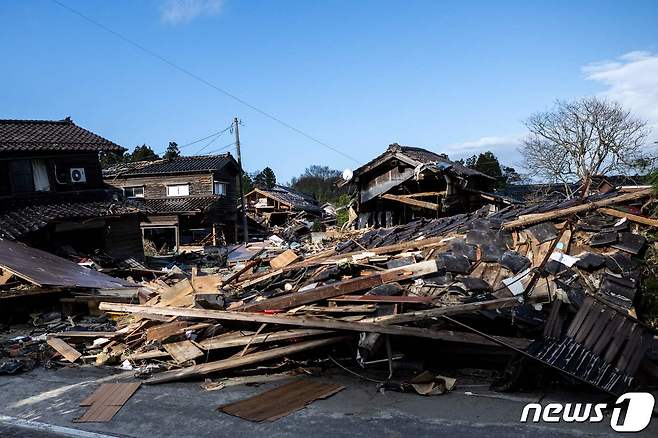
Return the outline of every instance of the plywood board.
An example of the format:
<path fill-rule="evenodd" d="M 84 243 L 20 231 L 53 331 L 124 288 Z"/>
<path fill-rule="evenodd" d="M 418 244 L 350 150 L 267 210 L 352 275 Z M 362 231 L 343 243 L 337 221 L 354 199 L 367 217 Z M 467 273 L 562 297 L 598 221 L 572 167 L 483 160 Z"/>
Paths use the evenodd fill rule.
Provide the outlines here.
<path fill-rule="evenodd" d="M 164 344 L 163 347 L 172 357 L 177 363 L 183 363 L 201 356 L 204 354 L 202 350 L 197 347 L 194 343 L 188 340 L 177 342 L 174 343 Z"/>
<path fill-rule="evenodd" d="M 60 354 L 68 361 L 73 363 L 83 355 L 70 345 L 64 341 L 58 338 L 47 338 L 47 344 L 57 351 Z"/>
<path fill-rule="evenodd" d="M 328 398 L 345 388 L 339 384 L 322 382 L 308 379 L 310 380 L 297 380 L 241 401 L 221 406 L 218 409 L 230 415 L 257 422 L 266 421 L 273 421 L 288 415 L 303 408 L 315 400 Z"/>
<path fill-rule="evenodd" d="M 293 251 L 288 249 L 274 258 L 270 262 L 270 266 L 274 269 L 280 269 L 293 263 L 299 260 L 301 258 Z"/>

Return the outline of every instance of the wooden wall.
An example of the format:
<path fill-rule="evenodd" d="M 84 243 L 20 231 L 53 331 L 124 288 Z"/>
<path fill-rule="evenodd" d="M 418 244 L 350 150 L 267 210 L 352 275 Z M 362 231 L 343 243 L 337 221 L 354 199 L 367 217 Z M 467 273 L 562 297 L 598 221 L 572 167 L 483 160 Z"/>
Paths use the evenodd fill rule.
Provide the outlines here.
<path fill-rule="evenodd" d="M 142 260 L 144 256 L 142 237 L 139 219 L 137 214 L 125 215 L 119 218 L 106 219 L 105 252 L 112 257 L 123 259 L 132 257 L 138 260 Z"/>
<path fill-rule="evenodd" d="M 170 175 L 147 176 L 139 177 L 107 178 L 106 183 L 118 188 L 138 186 L 144 186 L 145 190 L 145 198 L 162 198 L 167 197 L 167 185 L 190 184 L 190 196 L 207 196 L 213 194 L 213 176 L 209 173 L 204 174 Z"/>

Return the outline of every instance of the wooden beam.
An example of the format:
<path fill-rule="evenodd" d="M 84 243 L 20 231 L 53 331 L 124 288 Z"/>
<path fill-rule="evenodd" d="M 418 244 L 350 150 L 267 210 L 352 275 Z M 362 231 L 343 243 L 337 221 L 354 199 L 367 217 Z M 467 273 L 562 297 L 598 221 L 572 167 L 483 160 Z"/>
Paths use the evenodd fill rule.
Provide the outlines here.
<path fill-rule="evenodd" d="M 439 211 L 442 207 L 438 204 L 432 203 L 430 202 L 417 200 L 402 196 L 390 194 L 382 194 L 381 198 L 398 202 L 418 207 L 432 210 Z"/>
<path fill-rule="evenodd" d="M 437 298 L 425 296 L 391 296 L 369 295 L 347 295 L 331 298 L 328 301 L 341 302 L 355 302 L 378 303 L 401 303 L 424 304 L 430 304 Z"/>
<path fill-rule="evenodd" d="M 530 225 L 542 222 L 589 211 L 610 205 L 641 199 L 650 196 L 652 192 L 651 188 L 635 192 L 629 193 L 593 202 L 588 202 L 568 208 L 520 217 L 517 219 L 503 224 L 502 228 L 506 230 Z"/>
<path fill-rule="evenodd" d="M 245 356 L 226 359 L 160 373 L 148 379 L 145 383 L 153 384 L 181 380 L 187 378 L 237 368 L 278 358 L 308 350 L 322 347 L 334 344 L 349 339 L 347 336 L 340 336 L 326 339 L 313 340 L 245 355 Z"/>
<path fill-rule="evenodd" d="M 441 197 L 446 195 L 446 191 L 431 191 L 429 192 L 421 192 L 409 194 L 399 195 L 400 196 L 407 198 L 427 197 L 432 196 Z"/>
<path fill-rule="evenodd" d="M 432 313 L 425 311 L 408 314 L 394 315 L 400 319 L 382 317 L 377 323 L 367 322 L 352 322 L 307 316 L 301 316 L 273 315 L 257 313 L 196 309 L 164 308 L 142 305 L 135 305 L 116 303 L 101 303 L 100 310 L 133 313 L 138 313 L 147 318 L 149 314 L 171 316 L 178 316 L 207 319 L 229 320 L 256 323 L 266 323 L 333 330 L 380 333 L 393 335 L 418 337 L 441 340 L 445 340 L 445 336 L 434 330 L 422 328 L 393 325 L 401 322 L 418 321 L 445 315 L 453 315 L 471 312 L 481 309 L 495 307 L 501 304 L 497 299 L 486 302 L 450 306 L 434 309 Z M 516 298 L 507 298 L 511 300 Z M 407 315 L 406 319 L 403 315 Z"/>
<path fill-rule="evenodd" d="M 600 208 L 599 211 L 603 213 L 614 217 L 621 218 L 625 218 L 633 222 L 654 227 L 658 227 L 658 220 L 625 212 L 619 210 L 608 208 Z"/>
<path fill-rule="evenodd" d="M 407 265 L 366 276 L 351 279 L 314 288 L 306 291 L 289 293 L 285 295 L 264 300 L 242 306 L 236 310 L 246 311 L 282 310 L 338 296 L 373 288 L 386 283 L 408 279 L 417 276 L 437 272 L 438 269 L 435 260 L 431 260 L 418 263 Z"/>
<path fill-rule="evenodd" d="M 216 350 L 244 346 L 248 344 L 255 345 L 314 336 L 330 334 L 335 333 L 329 330 L 309 329 L 289 329 L 275 332 L 263 333 L 256 335 L 252 332 L 232 332 L 201 340 L 198 344 L 203 350 Z M 157 350 L 140 353 L 130 354 L 131 360 L 137 360 L 166 357 L 170 355 L 166 351 Z"/>

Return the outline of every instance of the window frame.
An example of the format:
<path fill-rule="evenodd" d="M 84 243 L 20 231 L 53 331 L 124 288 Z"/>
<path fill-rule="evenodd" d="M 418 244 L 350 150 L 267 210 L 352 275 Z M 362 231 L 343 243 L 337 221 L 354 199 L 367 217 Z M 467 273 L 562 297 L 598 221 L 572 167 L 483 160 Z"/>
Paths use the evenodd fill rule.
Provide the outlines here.
<path fill-rule="evenodd" d="M 220 180 L 214 179 L 213 182 L 213 188 L 212 186 L 213 194 L 216 195 L 223 196 L 227 196 L 228 192 L 228 188 L 229 186 L 228 182 Z M 217 190 L 217 185 L 220 185 L 224 187 L 223 193 L 218 193 Z"/>
<path fill-rule="evenodd" d="M 170 184 L 166 185 L 166 193 L 167 197 L 182 197 L 189 196 L 190 190 L 190 184 L 188 183 L 185 183 L 181 184 Z M 179 188 L 176 190 L 179 191 L 181 186 L 182 187 L 186 187 L 186 194 L 170 194 L 170 189 L 175 187 Z"/>
<path fill-rule="evenodd" d="M 123 187 L 124 196 L 127 198 L 133 199 L 138 198 L 145 198 L 145 187 L 146 186 L 143 185 L 139 186 L 129 186 Z M 141 196 L 139 195 L 135 195 L 134 189 L 141 189 Z M 128 196 L 127 189 L 131 189 L 133 194 Z"/>

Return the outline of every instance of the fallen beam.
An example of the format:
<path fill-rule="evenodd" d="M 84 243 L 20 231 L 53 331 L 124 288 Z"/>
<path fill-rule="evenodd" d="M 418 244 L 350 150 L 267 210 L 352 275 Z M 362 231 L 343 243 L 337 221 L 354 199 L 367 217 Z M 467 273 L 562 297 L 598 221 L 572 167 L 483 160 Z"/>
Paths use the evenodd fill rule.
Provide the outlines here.
<path fill-rule="evenodd" d="M 383 194 L 381 198 L 398 202 L 405 204 L 410 205 L 421 208 L 429 209 L 435 211 L 439 211 L 442 207 L 438 204 L 434 203 L 401 196 L 390 194 Z"/>
<path fill-rule="evenodd" d="M 241 357 L 236 357 L 207 363 L 184 368 L 177 370 L 173 370 L 160 373 L 146 380 L 146 384 L 154 384 L 180 380 L 196 376 L 237 368 L 262 362 L 309 350 L 334 344 L 349 339 L 349 336 L 340 336 L 331 338 L 307 341 L 287 346 L 249 354 Z"/>
<path fill-rule="evenodd" d="M 298 306 L 363 290 L 370 289 L 383 284 L 408 279 L 417 276 L 436 272 L 438 268 L 435 261 L 431 260 L 396 268 L 370 275 L 317 287 L 306 291 L 290 293 L 282 296 L 271 298 L 242 306 L 236 310 L 245 311 L 283 310 Z"/>
<path fill-rule="evenodd" d="M 599 211 L 603 213 L 614 217 L 621 218 L 625 218 L 633 222 L 654 227 L 658 227 L 658 220 L 649 218 L 642 216 L 629 213 L 614 209 L 608 208 L 600 208 Z"/>
<path fill-rule="evenodd" d="M 601 208 L 606 206 L 625 202 L 644 198 L 651 195 L 653 189 L 645 189 L 639 191 L 625 194 L 593 202 L 586 203 L 563 209 L 535 214 L 520 218 L 503 224 L 502 228 L 506 230 L 530 225 L 562 217 L 585 212 Z"/>
<path fill-rule="evenodd" d="M 389 319 L 378 323 L 364 322 L 353 322 L 306 316 L 290 316 L 243 312 L 226 311 L 199 309 L 164 308 L 141 305 L 134 305 L 115 303 L 101 303 L 100 310 L 129 313 L 140 313 L 144 318 L 150 315 L 177 316 L 196 318 L 238 321 L 257 323 L 266 323 L 293 326 L 347 331 L 381 333 L 385 334 L 416 337 L 446 341 L 455 341 L 454 337 L 446 338 L 445 333 L 432 329 L 394 325 L 399 320 Z M 492 308 L 501 304 L 491 302 L 499 300 L 493 300 L 488 302 L 458 305 L 435 309 L 432 314 L 413 312 L 413 322 L 443 315 L 454 315 L 466 313 L 485 308 Z M 519 341 L 527 345 L 527 340 L 520 340 L 516 338 L 504 338 L 512 342 Z"/>

